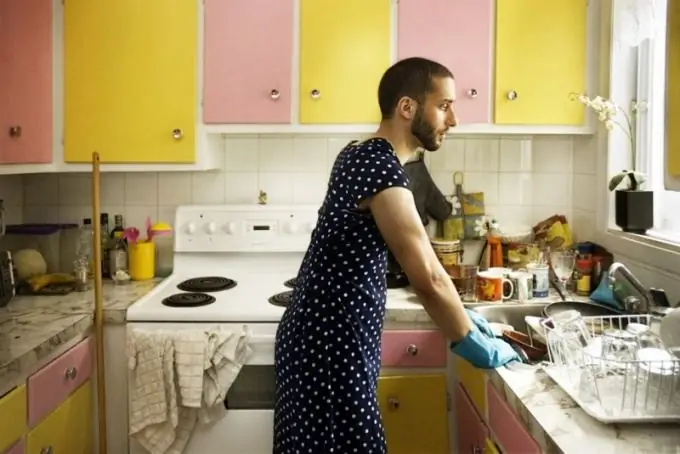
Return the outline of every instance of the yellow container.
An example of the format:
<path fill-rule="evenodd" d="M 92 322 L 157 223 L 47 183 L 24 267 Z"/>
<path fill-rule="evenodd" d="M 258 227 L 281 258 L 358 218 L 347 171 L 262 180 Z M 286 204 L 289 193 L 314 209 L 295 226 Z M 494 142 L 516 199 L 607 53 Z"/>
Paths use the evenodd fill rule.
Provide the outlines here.
<path fill-rule="evenodd" d="M 129 272 L 132 280 L 140 281 L 153 279 L 155 275 L 155 248 L 153 242 L 141 242 L 129 245 Z"/>

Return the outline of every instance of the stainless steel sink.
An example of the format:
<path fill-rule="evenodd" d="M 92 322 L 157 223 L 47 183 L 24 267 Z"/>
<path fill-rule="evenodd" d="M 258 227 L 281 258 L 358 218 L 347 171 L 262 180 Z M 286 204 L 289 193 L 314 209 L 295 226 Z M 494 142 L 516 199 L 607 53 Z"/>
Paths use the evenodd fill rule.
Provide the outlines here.
<path fill-rule="evenodd" d="M 548 303 L 528 303 L 524 304 L 500 303 L 495 304 L 471 304 L 465 305 L 467 308 L 479 313 L 486 318 L 489 322 L 502 323 L 512 325 L 518 331 L 528 334 L 528 328 L 525 321 L 525 316 L 532 316 L 543 317 L 543 309 Z"/>

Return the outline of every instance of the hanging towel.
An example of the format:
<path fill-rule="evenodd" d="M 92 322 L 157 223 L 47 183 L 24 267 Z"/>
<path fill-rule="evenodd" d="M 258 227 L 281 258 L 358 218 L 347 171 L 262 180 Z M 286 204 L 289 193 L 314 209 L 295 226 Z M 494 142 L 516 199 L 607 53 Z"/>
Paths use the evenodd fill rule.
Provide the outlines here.
<path fill-rule="evenodd" d="M 173 331 L 165 330 L 146 332 L 134 329 L 128 336 L 128 353 L 130 372 L 129 386 L 130 390 L 130 433 L 150 454 L 180 454 L 184 449 L 197 422 L 209 423 L 223 417 L 225 412 L 223 402 L 230 387 L 252 352 L 248 345 L 250 336 L 246 326 L 239 333 L 219 328 Z"/>

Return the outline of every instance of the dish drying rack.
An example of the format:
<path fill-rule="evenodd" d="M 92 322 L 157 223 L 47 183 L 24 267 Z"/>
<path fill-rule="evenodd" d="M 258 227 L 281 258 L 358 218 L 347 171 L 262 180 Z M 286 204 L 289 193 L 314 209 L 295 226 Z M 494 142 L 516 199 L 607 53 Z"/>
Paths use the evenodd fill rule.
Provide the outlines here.
<path fill-rule="evenodd" d="M 569 359 L 565 355 L 565 344 L 569 340 L 550 325 L 551 319 L 541 320 L 548 347 L 549 363 L 542 368 L 588 415 L 604 423 L 655 423 L 680 421 L 680 360 L 678 356 L 680 350 L 664 348 L 671 355 L 669 360 L 625 360 L 602 358 L 595 342 L 606 329 L 624 329 L 629 323 L 637 323 L 649 326 L 658 321 L 648 315 L 615 315 L 611 316 L 593 316 L 581 317 L 590 333 L 592 341 L 589 346 L 571 349 Z"/>

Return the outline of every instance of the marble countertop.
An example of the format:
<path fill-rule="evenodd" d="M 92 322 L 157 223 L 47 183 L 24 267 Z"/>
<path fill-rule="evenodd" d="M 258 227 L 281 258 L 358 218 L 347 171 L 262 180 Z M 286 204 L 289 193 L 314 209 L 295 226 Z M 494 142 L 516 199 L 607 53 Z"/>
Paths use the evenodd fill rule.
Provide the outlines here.
<path fill-rule="evenodd" d="M 680 425 L 604 425 L 589 416 L 539 368 L 519 365 L 511 368 L 502 368 L 489 372 L 490 379 L 539 444 L 544 452 L 573 454 L 589 451 L 601 453 L 680 453 Z M 92 328 L 94 299 L 93 290 L 61 296 L 17 296 L 6 308 L 0 308 L 0 389 L 32 368 L 43 358 L 73 339 L 88 332 Z M 154 288 L 161 279 L 118 286 L 106 281 L 103 288 L 104 322 L 109 323 L 125 323 L 127 308 Z M 415 293 L 408 289 L 388 290 L 386 322 L 433 324 Z M 533 303 L 561 301 L 559 296 L 551 294 L 548 298 L 532 299 Z"/>
<path fill-rule="evenodd" d="M 4 384 L 15 379 L 51 353 L 79 335 L 86 333 L 92 327 L 94 307 L 94 290 L 83 292 L 73 292 L 67 295 L 31 296 L 17 296 L 5 307 L 0 309 L 0 389 L 4 388 Z M 124 323 L 127 308 L 155 287 L 161 279 L 119 285 L 115 285 L 110 281 L 104 281 L 102 298 L 105 323 Z"/>

